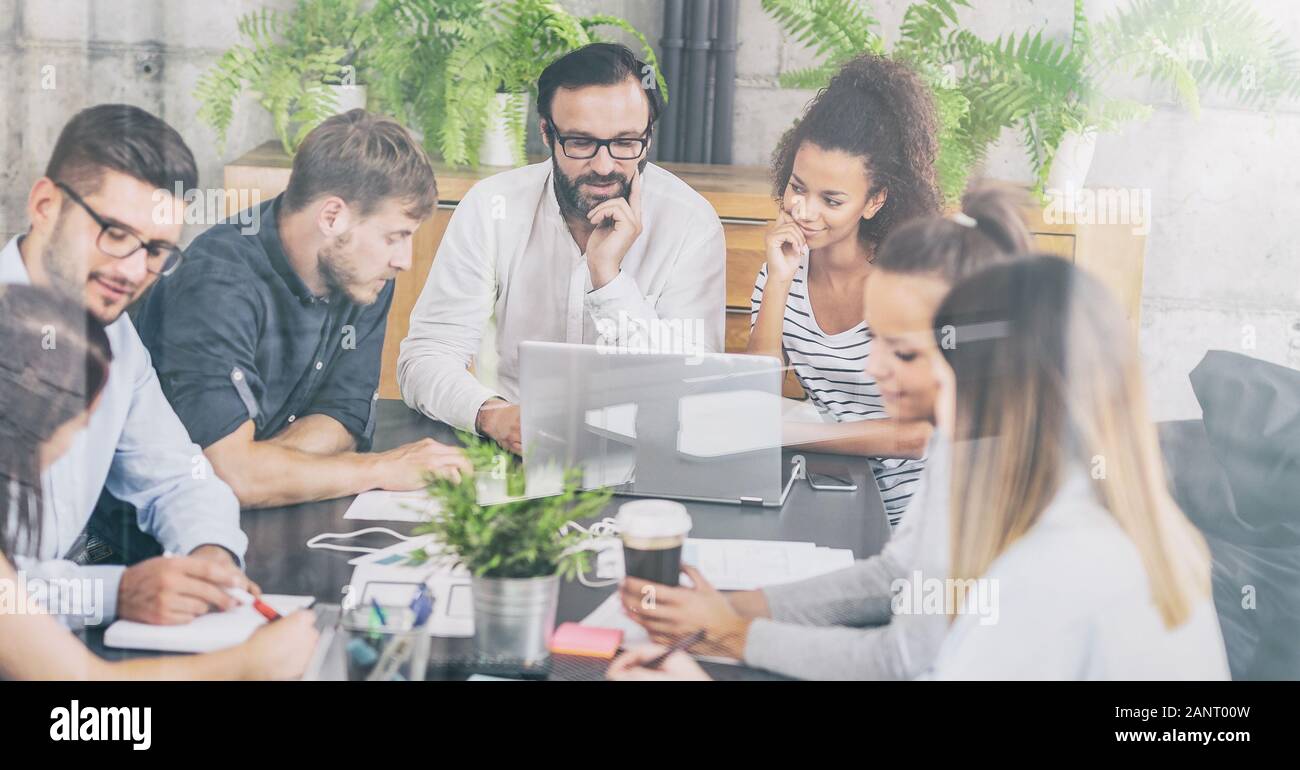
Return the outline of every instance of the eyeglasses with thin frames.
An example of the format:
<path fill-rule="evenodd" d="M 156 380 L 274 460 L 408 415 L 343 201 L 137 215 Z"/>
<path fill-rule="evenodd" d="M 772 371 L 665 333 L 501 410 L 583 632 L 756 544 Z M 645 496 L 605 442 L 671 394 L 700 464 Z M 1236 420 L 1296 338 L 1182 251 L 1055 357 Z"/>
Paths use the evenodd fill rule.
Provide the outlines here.
<path fill-rule="evenodd" d="M 640 137 L 630 138 L 598 139 L 587 136 L 562 135 L 555 125 L 551 123 L 552 134 L 567 158 L 583 160 L 595 157 L 601 147 L 605 147 L 612 158 L 618 160 L 635 160 L 640 158 L 645 151 L 649 140 L 649 126 Z"/>
<path fill-rule="evenodd" d="M 97 247 L 104 253 L 114 258 L 127 259 L 143 248 L 146 252 L 146 268 L 150 273 L 161 276 L 167 276 L 174 272 L 181 262 L 184 254 L 181 248 L 171 244 L 155 241 L 146 242 L 119 223 L 105 219 L 93 209 L 73 190 L 67 185 L 61 182 L 55 182 L 56 186 L 69 196 L 72 200 L 85 210 L 101 229 L 96 241 Z"/>

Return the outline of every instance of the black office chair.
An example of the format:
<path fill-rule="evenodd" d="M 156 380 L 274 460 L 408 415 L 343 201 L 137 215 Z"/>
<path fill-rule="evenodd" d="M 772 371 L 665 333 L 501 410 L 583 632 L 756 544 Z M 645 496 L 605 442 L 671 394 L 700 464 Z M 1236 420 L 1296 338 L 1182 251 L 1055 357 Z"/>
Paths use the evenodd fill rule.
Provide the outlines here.
<path fill-rule="evenodd" d="M 1210 351 L 1190 376 L 1204 419 L 1161 423 L 1158 427 L 1171 491 L 1177 503 L 1205 536 L 1212 555 L 1213 595 L 1234 680 L 1300 680 L 1300 543 L 1300 372 L 1233 353 Z"/>

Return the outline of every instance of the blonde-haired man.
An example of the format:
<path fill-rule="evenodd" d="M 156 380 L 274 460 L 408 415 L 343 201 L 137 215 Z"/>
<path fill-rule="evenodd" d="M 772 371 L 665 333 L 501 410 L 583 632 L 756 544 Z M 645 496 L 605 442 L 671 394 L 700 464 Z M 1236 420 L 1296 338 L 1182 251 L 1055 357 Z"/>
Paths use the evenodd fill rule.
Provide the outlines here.
<path fill-rule="evenodd" d="M 469 467 L 461 451 L 428 439 L 381 453 L 366 453 L 373 435 L 381 355 L 394 278 L 412 263 L 412 235 L 436 204 L 436 185 L 431 165 L 417 142 L 396 122 L 356 109 L 327 120 L 307 136 L 296 155 L 287 191 L 259 207 L 256 217 L 239 216 L 203 232 L 188 248 L 184 267 L 153 290 L 138 319 L 141 335 L 149 349 L 168 399 L 219 475 L 233 488 L 244 508 L 268 507 L 344 496 L 370 489 L 410 490 L 422 487 L 426 472 L 455 476 Z"/>

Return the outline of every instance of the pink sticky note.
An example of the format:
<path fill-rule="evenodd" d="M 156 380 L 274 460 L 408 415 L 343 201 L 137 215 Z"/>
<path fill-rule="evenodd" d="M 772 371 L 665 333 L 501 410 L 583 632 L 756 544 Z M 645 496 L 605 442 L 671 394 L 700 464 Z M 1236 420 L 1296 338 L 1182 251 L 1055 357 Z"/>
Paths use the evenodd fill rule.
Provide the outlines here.
<path fill-rule="evenodd" d="M 565 622 L 558 627 L 552 637 L 550 649 L 553 653 L 604 658 L 612 658 L 617 651 L 624 635 L 621 630 L 587 626 L 572 622 Z"/>

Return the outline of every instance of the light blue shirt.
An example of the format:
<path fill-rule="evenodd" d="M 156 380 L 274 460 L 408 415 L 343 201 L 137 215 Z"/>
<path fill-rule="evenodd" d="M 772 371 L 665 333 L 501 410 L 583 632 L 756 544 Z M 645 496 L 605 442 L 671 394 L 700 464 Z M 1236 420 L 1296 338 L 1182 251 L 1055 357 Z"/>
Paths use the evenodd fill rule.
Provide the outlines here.
<path fill-rule="evenodd" d="M 12 554 L 16 566 L 29 579 L 102 580 L 102 607 L 82 609 L 86 617 L 101 616 L 106 620 L 115 616 L 122 566 L 78 566 L 63 558 L 84 530 L 103 489 L 137 508 L 139 528 L 156 538 L 167 551 L 186 555 L 205 543 L 224 547 L 242 561 L 248 540 L 240 528 L 238 500 L 229 486 L 217 477 L 163 395 L 149 355 L 126 313 L 105 328 L 114 357 L 107 383 L 86 429 L 78 434 L 67 453 L 47 470 L 43 478 L 45 500 L 39 553 Z M 0 252 L 0 284 L 29 284 L 30 280 L 14 236 Z"/>

